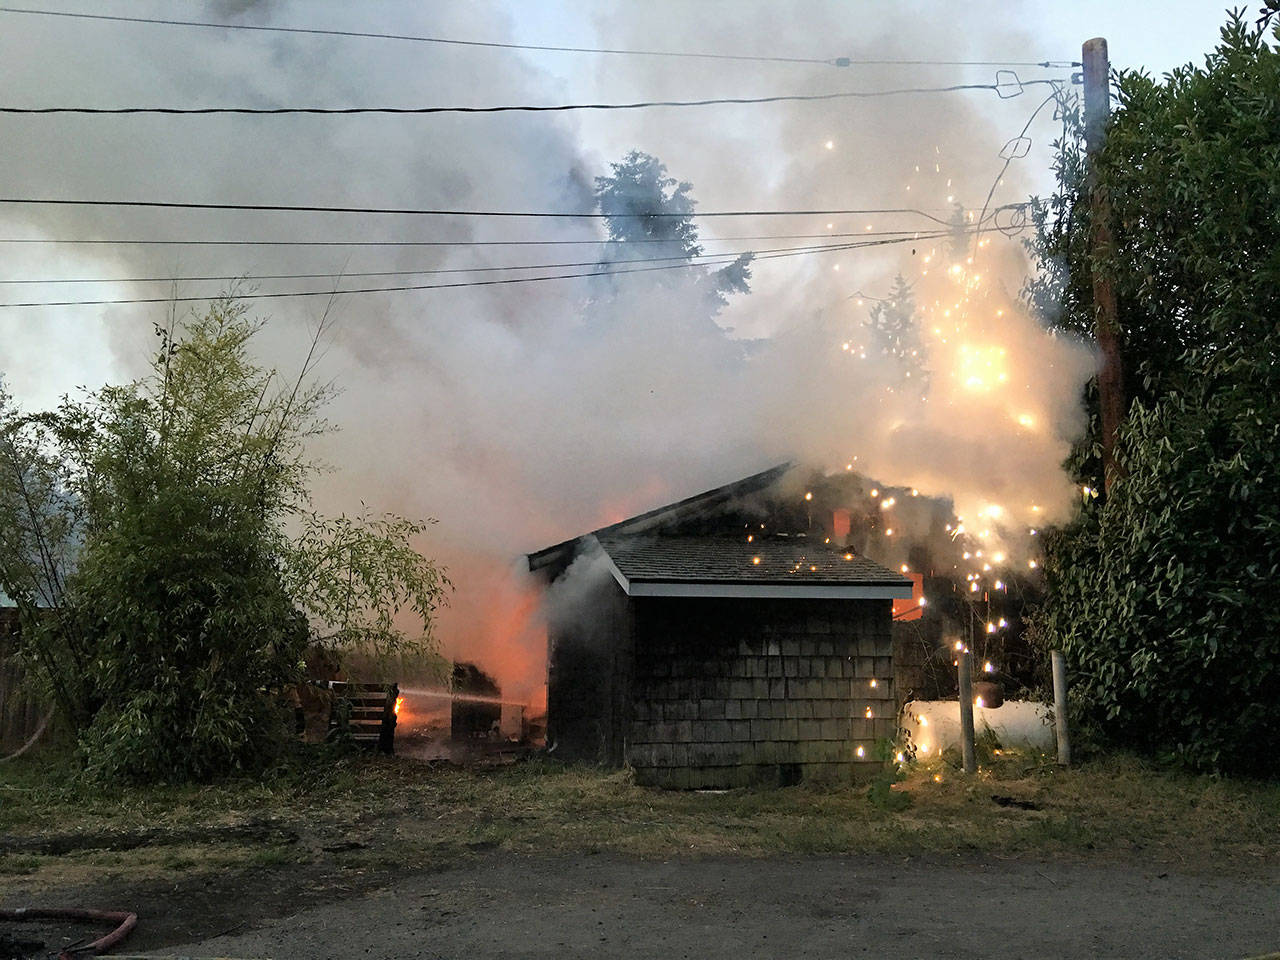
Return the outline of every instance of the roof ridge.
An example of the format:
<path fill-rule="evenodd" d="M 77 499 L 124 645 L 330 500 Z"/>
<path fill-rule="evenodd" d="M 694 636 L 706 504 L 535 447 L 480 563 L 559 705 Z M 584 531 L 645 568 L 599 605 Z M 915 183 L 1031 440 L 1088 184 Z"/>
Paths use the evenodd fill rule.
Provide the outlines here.
<path fill-rule="evenodd" d="M 786 461 L 765 470 L 733 482 L 719 486 L 566 540 L 527 555 L 529 570 L 534 571 L 553 564 L 566 552 L 573 550 L 587 536 L 599 536 L 614 531 L 621 533 L 628 532 L 630 527 L 638 527 L 637 534 L 662 522 L 696 514 L 697 510 L 710 508 L 772 485 L 794 467 L 793 461 Z"/>

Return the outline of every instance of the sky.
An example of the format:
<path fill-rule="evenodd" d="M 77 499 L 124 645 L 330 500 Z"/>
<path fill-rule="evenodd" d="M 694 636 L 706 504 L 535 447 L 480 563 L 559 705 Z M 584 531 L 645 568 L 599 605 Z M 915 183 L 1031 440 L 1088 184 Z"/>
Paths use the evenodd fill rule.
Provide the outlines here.
<path fill-rule="evenodd" d="M 895 6 L 910 7 L 912 20 L 929 26 L 931 53 L 942 54 L 959 38 L 965 49 L 975 47 L 985 35 L 1015 34 L 1018 56 L 1076 59 L 1083 38 L 1107 36 L 1113 65 L 1160 74 L 1181 63 L 1199 60 L 1215 40 L 1228 6 L 1209 0 L 1172 0 L 1124 4 L 1095 0 L 1067 4 L 1013 0 L 1001 4 L 966 4 L 963 17 L 947 12 L 953 5 L 850 2 L 841 11 L 852 25 Z M 739 23 L 744 40 L 734 51 L 834 56 L 850 47 L 831 44 L 830 33 L 800 30 L 784 52 L 776 47 L 768 6 L 666 0 L 645 4 L 546 0 L 536 3 L 496 3 L 468 11 L 465 3 L 435 4 L 455 11 L 458 36 L 563 45 L 613 46 L 618 21 L 627 21 L 629 37 L 670 49 L 721 48 L 723 36 L 712 28 L 701 41 L 687 30 L 674 35 L 671 26 L 693 6 Z M 66 92 L 105 100 L 107 92 L 150 94 L 165 89 L 146 80 L 183 67 L 179 51 L 189 41 L 213 50 L 207 69 L 215 73 L 218 51 L 234 44 L 236 37 L 158 27 L 76 23 L 4 13 L 2 47 L 12 52 L 5 62 L 25 64 L 28 72 L 6 71 L 8 95 L 35 104 L 51 90 L 44 80 L 47 63 L 82 59 L 91 69 L 71 72 L 86 81 Z M 47 406 L 70 387 L 98 383 L 117 375 L 118 365 L 100 320 L 79 310 L 0 317 L 0 328 L 9 344 L 6 372 L 12 387 L 34 406 Z M 352 17 L 348 4 L 317 1 L 303 5 L 238 3 L 181 5 L 194 19 L 253 18 L 253 10 L 277 9 L 272 23 L 366 30 L 372 21 L 411 32 L 424 21 L 414 4 L 383 2 L 365 7 L 379 16 Z M 518 58 L 544 77 L 539 89 L 583 98 L 643 95 L 609 57 L 524 52 Z M 111 163 L 110 138 L 78 117 L 41 120 L 41 132 L 61 127 L 57 152 L 81 148 L 88 157 Z M 617 123 L 582 119 L 584 145 L 599 158 L 613 158 L 633 145 L 634 116 Z M 129 16 L 176 16 L 172 4 L 137 2 L 81 5 L 50 1 L 47 9 L 118 13 Z M 789 85 L 797 74 L 786 68 L 775 74 L 768 66 L 729 74 L 717 92 L 732 92 L 741 81 L 762 89 Z M 1048 156 L 1042 140 L 1028 161 L 1027 182 L 1038 190 L 1048 188 Z M 401 65 L 421 52 L 352 39 L 346 48 L 376 57 L 388 52 Z M 9 184 L 30 179 L 22 155 L 0 154 L 0 168 Z M 187 88 L 187 94 L 236 91 L 235 81 L 225 76 Z M 56 250 L 41 251 L 40 265 L 47 268 L 79 263 Z M 181 150 L 182 132 L 173 128 L 155 142 L 158 149 Z M 34 324 L 39 331 L 20 352 L 13 329 Z M 713 197 L 714 178 L 694 179 L 705 204 Z M 676 169 L 681 148 L 660 143 L 662 157 Z M 28 259 L 12 257 L 9 276 L 27 275 Z M 851 70 L 821 78 L 841 85 L 859 78 Z M 480 56 L 477 65 L 485 71 L 512 58 Z M 294 42 L 294 53 L 325 46 L 304 38 Z M 110 55 L 111 48 L 135 51 L 127 64 Z M 844 144 L 850 133 L 834 120 L 830 131 Z M 41 171 L 58 166 L 57 157 L 40 157 Z M 677 168 L 681 177 L 694 180 L 692 163 Z M 675 70 L 669 91 L 679 96 L 680 72 Z M 206 71 L 192 69 L 191 78 L 211 79 Z M 27 123 L 8 121 L 19 135 Z M 969 76 L 985 80 L 990 71 L 975 71 Z M 518 82 L 506 88 L 514 94 L 524 92 Z"/>
<path fill-rule="evenodd" d="M 955 277 L 936 268 L 941 252 L 922 243 L 756 261 L 751 294 L 734 298 L 710 330 L 698 327 L 678 286 L 635 276 L 607 306 L 583 280 L 341 297 L 321 373 L 344 389 L 331 414 L 343 430 L 320 444 L 333 470 L 318 480 L 317 504 L 326 511 L 387 510 L 440 520 L 424 548 L 449 565 L 459 593 L 443 629 L 450 644 L 503 661 L 503 671 L 528 680 L 542 668 L 528 585 L 517 572 L 519 554 L 794 457 L 831 469 L 851 464 L 979 511 L 1001 508 L 1019 520 L 1064 509 L 1072 493 L 1058 465 L 1082 422 L 1077 397 L 1095 362 L 1087 346 L 1050 338 L 1016 303 L 1027 269 L 1018 240 L 992 232 Z M 586 210 L 595 180 L 632 148 L 658 156 L 706 211 L 916 207 L 946 218 L 955 202 L 972 211 L 1046 191 L 1056 123 L 1041 85 L 1007 99 L 979 91 L 798 104 L 555 114 L 312 117 L 0 116 L 0 192 L 11 198 L 129 199 L 507 210 Z M 353 38 L 169 27 L 0 13 L 0 103 L 19 106 L 422 105 L 681 99 L 993 83 L 996 66 L 831 66 L 524 52 Z M 48 1 L 46 9 L 411 34 L 505 42 L 792 56 L 950 60 L 1075 60 L 1085 38 L 1107 36 L 1114 66 L 1160 73 L 1209 50 L 1226 15 L 1216 3 L 990 2 L 946 3 L 728 1 L 343 3 L 257 0 L 169 3 Z M 336 275 L 357 286 L 396 282 L 352 273 L 591 261 L 594 247 L 247 247 L 45 242 L 71 239 L 579 240 L 597 235 L 584 223 L 0 204 L 0 238 L 43 241 L 1 245 L 0 280 L 106 278 L 97 284 L 2 284 L 0 301 L 206 296 L 226 285 L 171 277 L 246 275 L 242 290 L 332 289 Z M 66 392 L 140 374 L 165 306 L 0 308 L 0 374 L 24 407 L 45 408 Z M 904 273 L 936 324 L 932 394 L 904 399 L 875 360 L 857 364 L 866 311 Z M 701 220 L 708 250 L 743 249 L 736 237 L 920 231 L 929 220 L 882 215 Z M 257 300 L 263 359 L 291 373 L 324 299 Z M 999 151 L 1033 116 L 1028 155 L 1003 166 Z M 1016 67 L 1020 80 L 1066 79 L 1071 70 Z M 973 313 L 950 337 L 945 311 Z M 315 281 L 261 279 L 296 272 L 322 275 Z M 803 241 L 750 241 L 754 249 Z M 742 340 L 761 341 L 744 362 Z"/>

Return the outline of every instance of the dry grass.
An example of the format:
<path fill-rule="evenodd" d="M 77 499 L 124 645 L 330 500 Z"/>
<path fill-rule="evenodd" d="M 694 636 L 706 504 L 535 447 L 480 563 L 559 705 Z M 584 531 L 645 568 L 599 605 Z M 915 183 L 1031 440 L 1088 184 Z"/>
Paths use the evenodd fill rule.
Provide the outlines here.
<path fill-rule="evenodd" d="M 0 855 L 0 875 L 19 875 L 38 885 L 91 883 L 99 879 L 299 864 L 338 869 L 438 868 L 495 848 L 521 856 L 605 851 L 640 857 L 886 853 L 937 854 L 977 851 L 998 856 L 1136 856 L 1194 870 L 1227 857 L 1264 867 L 1280 860 L 1274 825 L 1280 817 L 1280 785 L 1192 777 L 1161 770 L 1130 758 L 1110 758 L 1064 770 L 1036 758 L 995 756 L 971 779 L 942 762 L 915 767 L 893 792 L 911 798 L 907 809 L 891 810 L 868 799 L 867 789 L 818 787 L 678 793 L 636 787 L 626 772 L 569 767 L 536 760 L 490 771 L 432 769 L 413 761 L 363 757 L 313 757 L 290 764 L 269 777 L 215 785 L 97 790 L 76 784 L 62 758 L 46 756 L 0 771 L 0 833 L 10 838 L 83 838 L 88 848 L 55 855 L 22 848 Z M 250 842 L 235 831 L 247 825 L 267 831 L 265 838 Z M 145 840 L 125 855 L 101 845 L 134 842 Z M 996 796 L 1032 804 L 1034 809 L 998 804 Z"/>

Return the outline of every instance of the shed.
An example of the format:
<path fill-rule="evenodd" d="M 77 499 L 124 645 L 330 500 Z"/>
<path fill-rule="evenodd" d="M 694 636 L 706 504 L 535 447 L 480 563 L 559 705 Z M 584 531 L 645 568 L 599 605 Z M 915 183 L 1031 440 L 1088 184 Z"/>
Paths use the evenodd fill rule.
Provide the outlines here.
<path fill-rule="evenodd" d="M 779 516 L 805 514 L 781 482 L 788 468 L 784 465 L 529 555 L 530 569 L 542 574 L 549 588 L 548 745 L 564 758 L 632 766 L 641 783 L 678 788 L 719 788 L 766 782 L 789 784 L 809 779 L 847 782 L 877 762 L 877 744 L 896 734 L 892 628 L 892 601 L 911 597 L 912 581 L 805 527 L 803 521 L 781 522 Z"/>

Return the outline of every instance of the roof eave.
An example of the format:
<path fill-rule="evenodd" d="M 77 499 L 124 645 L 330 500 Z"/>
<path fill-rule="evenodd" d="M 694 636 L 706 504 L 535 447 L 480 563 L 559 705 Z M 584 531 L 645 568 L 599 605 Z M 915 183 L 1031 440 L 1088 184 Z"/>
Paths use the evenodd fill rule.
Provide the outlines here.
<path fill-rule="evenodd" d="M 663 597 L 753 599 L 833 599 L 856 600 L 905 599 L 912 597 L 913 583 L 905 578 L 889 581 L 857 582 L 838 582 L 809 580 L 775 581 L 651 579 L 628 578 L 606 551 L 603 556 L 613 577 L 628 597 Z"/>
<path fill-rule="evenodd" d="M 530 572 L 535 572 L 558 562 L 564 562 L 586 538 L 600 535 L 642 533 L 654 528 L 666 521 L 681 518 L 700 509 L 710 508 L 768 487 L 792 469 L 793 463 L 788 461 L 742 479 L 648 511 L 526 555 Z"/>
<path fill-rule="evenodd" d="M 911 598 L 911 586 L 869 583 L 793 582 L 788 583 L 669 580 L 630 580 L 622 587 L 628 596 L 639 597 L 725 598 L 730 599 L 798 599 L 865 600 L 889 600 Z"/>

